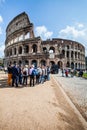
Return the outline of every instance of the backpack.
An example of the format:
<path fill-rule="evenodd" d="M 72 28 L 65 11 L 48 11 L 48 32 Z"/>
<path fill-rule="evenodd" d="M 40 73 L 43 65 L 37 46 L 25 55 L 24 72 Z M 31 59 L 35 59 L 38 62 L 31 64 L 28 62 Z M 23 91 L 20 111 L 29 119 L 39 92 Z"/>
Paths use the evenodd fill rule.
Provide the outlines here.
<path fill-rule="evenodd" d="M 32 76 L 36 76 L 36 72 L 34 68 L 32 71 L 32 75 L 31 73 Z"/>

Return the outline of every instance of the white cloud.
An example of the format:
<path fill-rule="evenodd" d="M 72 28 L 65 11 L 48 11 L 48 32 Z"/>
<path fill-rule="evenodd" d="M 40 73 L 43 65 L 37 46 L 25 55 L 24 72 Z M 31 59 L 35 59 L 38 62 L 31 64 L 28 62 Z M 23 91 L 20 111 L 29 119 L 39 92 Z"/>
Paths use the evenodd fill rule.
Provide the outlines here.
<path fill-rule="evenodd" d="M 67 26 L 66 28 L 61 30 L 59 33 L 60 36 L 66 37 L 70 37 L 74 39 L 75 38 L 81 37 L 85 36 L 85 29 L 81 30 L 76 29 L 74 26 Z"/>
<path fill-rule="evenodd" d="M 36 36 L 41 36 L 42 39 L 46 39 L 50 38 L 53 34 L 53 32 L 48 31 L 46 27 L 44 26 L 38 26 L 37 28 L 36 26 L 35 33 Z"/>
<path fill-rule="evenodd" d="M 5 2 L 5 0 L 0 0 L 0 3 Z"/>
<path fill-rule="evenodd" d="M 4 55 L 4 53 L 5 45 L 1 45 L 0 48 L 0 57 L 3 57 Z"/>
<path fill-rule="evenodd" d="M 4 22 L 3 21 L 3 19 L 1 15 L 0 16 L 0 23 Z"/>
<path fill-rule="evenodd" d="M 58 37 L 62 38 L 67 39 L 73 40 L 79 42 L 85 46 L 86 54 L 87 57 L 87 42 L 86 44 L 87 40 L 87 26 L 84 26 L 84 24 L 78 23 L 73 26 L 71 26 L 67 25 L 66 28 L 60 30 L 59 33 Z"/>
<path fill-rule="evenodd" d="M 85 26 L 81 23 L 77 23 L 76 25 L 80 28 L 83 28 Z"/>

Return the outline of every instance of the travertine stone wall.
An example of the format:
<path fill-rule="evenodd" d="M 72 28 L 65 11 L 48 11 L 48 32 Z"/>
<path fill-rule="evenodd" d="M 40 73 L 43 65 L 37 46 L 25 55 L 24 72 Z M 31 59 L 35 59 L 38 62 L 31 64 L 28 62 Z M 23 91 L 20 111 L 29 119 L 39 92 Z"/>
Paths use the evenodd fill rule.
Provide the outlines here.
<path fill-rule="evenodd" d="M 5 57 L 4 64 L 7 66 L 10 62 L 12 63 L 16 63 L 24 65 L 26 64 L 30 65 L 33 63 L 37 66 L 43 64 L 47 65 L 58 64 L 59 67 L 62 68 L 70 67 L 76 69 L 85 69 L 85 49 L 83 45 L 82 44 L 75 41 L 70 40 L 66 39 L 53 38 L 52 40 L 49 39 L 45 41 L 42 40 L 41 37 L 36 37 L 34 36 L 34 32 L 33 23 L 31 23 L 29 19 L 27 14 L 24 12 L 14 18 L 8 25 L 6 31 L 5 50 Z"/>

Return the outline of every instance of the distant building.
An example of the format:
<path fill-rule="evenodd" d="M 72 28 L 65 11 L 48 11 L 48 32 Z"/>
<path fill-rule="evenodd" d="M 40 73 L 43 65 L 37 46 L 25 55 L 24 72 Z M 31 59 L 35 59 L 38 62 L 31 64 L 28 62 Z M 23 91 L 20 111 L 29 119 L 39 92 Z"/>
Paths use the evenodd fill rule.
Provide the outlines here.
<path fill-rule="evenodd" d="M 64 67 L 63 68 L 69 67 L 70 68 L 85 69 L 85 49 L 83 45 L 82 44 L 75 41 L 70 40 L 66 39 L 53 38 L 52 40 L 49 39 L 45 41 L 42 40 L 41 37 L 35 37 L 34 32 L 33 25 L 30 21 L 27 14 L 24 12 L 14 18 L 8 25 L 6 31 L 5 50 L 5 55 L 4 64 L 7 66 L 10 62 L 12 63 L 16 63 L 24 65 L 27 64 L 29 65 L 34 64 L 37 66 L 43 64 L 48 65 L 57 64 L 60 68 Z"/>
<path fill-rule="evenodd" d="M 0 59 L 0 65 L 4 64 L 3 63 L 3 59 L 1 57 Z"/>
<path fill-rule="evenodd" d="M 87 69 L 87 57 L 85 57 L 86 67 L 86 71 Z"/>

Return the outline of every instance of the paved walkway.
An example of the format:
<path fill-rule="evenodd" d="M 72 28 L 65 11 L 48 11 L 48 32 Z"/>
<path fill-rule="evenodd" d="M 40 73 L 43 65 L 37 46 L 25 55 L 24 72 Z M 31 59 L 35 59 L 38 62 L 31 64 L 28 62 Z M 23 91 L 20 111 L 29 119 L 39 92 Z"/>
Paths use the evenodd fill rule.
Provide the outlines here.
<path fill-rule="evenodd" d="M 78 111 L 74 106 L 69 99 L 66 94 L 56 81 L 54 77 L 55 76 L 52 76 L 50 81 L 48 81 L 43 84 L 37 85 L 34 87 L 22 87 L 18 88 L 12 87 L 9 88 L 7 85 L 6 81 L 8 76 L 2 73 L 3 74 L 0 74 L 0 130 L 87 130 L 87 124 L 83 117 L 82 117 Z"/>
<path fill-rule="evenodd" d="M 59 83 L 60 83 L 62 87 L 65 91 L 69 97 L 70 97 L 73 102 L 77 107 L 80 111 L 81 113 L 85 118 L 87 121 L 87 79 L 86 79 L 79 77 L 74 76 L 73 78 L 69 77 L 62 77 L 61 71 L 58 75 L 54 75 L 54 76 Z"/>

